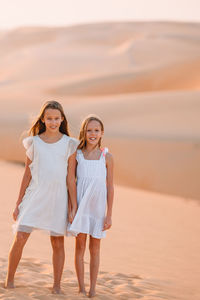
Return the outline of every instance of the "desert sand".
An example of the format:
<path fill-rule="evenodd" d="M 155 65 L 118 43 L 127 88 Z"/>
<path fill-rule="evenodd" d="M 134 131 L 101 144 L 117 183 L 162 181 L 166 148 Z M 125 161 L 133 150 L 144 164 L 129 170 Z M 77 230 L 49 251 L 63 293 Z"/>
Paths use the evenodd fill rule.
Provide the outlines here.
<path fill-rule="evenodd" d="M 113 215 L 113 226 L 102 243 L 101 264 L 97 287 L 97 299 L 117 299 L 174 300 L 179 299 L 196 300 L 200 298 L 199 280 L 200 246 L 199 236 L 200 230 L 199 220 L 200 210 L 199 204 L 200 194 L 199 178 L 200 174 L 200 123 L 199 119 L 200 103 L 200 53 L 199 49 L 200 25 L 193 23 L 134 23 L 130 22 L 80 25 L 66 28 L 20 28 L 10 31 L 0 31 L 1 74 L 0 87 L 0 141 L 0 173 L 1 189 L 0 232 L 1 245 L 0 250 L 0 299 L 73 299 L 80 298 L 77 294 L 77 283 L 73 264 L 74 254 L 74 238 L 66 238 L 66 249 L 67 257 L 63 277 L 62 285 L 65 296 L 52 296 L 50 289 L 52 281 L 51 250 L 48 236 L 38 231 L 33 233 L 26 247 L 17 274 L 15 291 L 5 290 L 3 284 L 6 272 L 8 252 L 12 241 L 12 210 L 16 200 L 22 175 L 25 152 L 21 144 L 22 139 L 44 101 L 53 99 L 61 102 L 68 118 L 72 135 L 77 136 L 81 121 L 88 113 L 97 113 L 105 123 L 104 145 L 108 146 L 115 159 L 115 201 Z M 89 256 L 87 251 L 86 260 L 86 282 L 89 283 Z"/>
<path fill-rule="evenodd" d="M 181 198 L 117 186 L 115 186 L 115 203 L 113 215 L 113 227 L 107 234 L 106 238 L 102 240 L 101 261 L 100 272 L 97 285 L 97 299 L 143 299 L 148 300 L 163 299 L 193 299 L 198 300 L 200 295 L 199 280 L 200 246 L 198 242 L 200 229 L 199 219 L 200 215 L 199 201 L 185 200 Z M 23 166 L 13 164 L 1 161 L 0 167 L 1 193 L 7 198 L 1 197 L 1 234 L 0 263 L 1 267 L 0 282 L 0 299 L 58 299 L 78 299 L 78 288 L 73 264 L 74 256 L 74 237 L 65 238 L 66 260 L 63 276 L 62 286 L 65 296 L 52 296 L 50 288 L 52 283 L 51 248 L 49 238 L 47 234 L 37 231 L 33 233 L 24 250 L 24 254 L 16 276 L 16 290 L 5 290 L 2 285 L 6 274 L 7 260 L 7 255 L 13 236 L 11 229 L 12 221 L 11 215 L 17 192 L 23 172 Z M 85 261 L 86 275 L 86 284 L 89 285 L 89 254 L 87 249 Z"/>

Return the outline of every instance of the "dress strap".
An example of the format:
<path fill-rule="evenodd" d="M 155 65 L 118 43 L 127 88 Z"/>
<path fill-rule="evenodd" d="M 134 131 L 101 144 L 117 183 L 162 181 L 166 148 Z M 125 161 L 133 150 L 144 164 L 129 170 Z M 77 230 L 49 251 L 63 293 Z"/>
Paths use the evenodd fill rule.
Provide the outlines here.
<path fill-rule="evenodd" d="M 107 152 L 108 154 L 108 148 L 104 147 L 106 148 L 100 149 L 102 150 L 101 157 L 105 158 L 106 154 Z"/>
<path fill-rule="evenodd" d="M 82 150 L 81 149 L 77 149 L 77 155 L 76 156 L 77 160 L 84 160 L 84 156 Z"/>

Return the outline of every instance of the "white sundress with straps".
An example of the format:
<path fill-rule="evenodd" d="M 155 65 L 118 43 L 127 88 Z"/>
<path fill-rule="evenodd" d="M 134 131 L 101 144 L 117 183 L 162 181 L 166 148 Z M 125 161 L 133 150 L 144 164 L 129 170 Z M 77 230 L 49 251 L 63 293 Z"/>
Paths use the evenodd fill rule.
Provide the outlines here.
<path fill-rule="evenodd" d="M 77 159 L 77 197 L 78 209 L 74 219 L 72 223 L 68 225 L 68 235 L 73 235 L 77 236 L 79 233 L 83 233 L 88 234 L 95 238 L 101 239 L 106 236 L 105 231 L 102 231 L 103 227 L 107 203 L 107 194 L 106 179 L 107 173 L 105 156 L 109 149 L 104 148 L 99 159 L 97 160 L 89 160 L 85 159 L 83 154 L 81 150 L 77 150 L 76 161 Z"/>

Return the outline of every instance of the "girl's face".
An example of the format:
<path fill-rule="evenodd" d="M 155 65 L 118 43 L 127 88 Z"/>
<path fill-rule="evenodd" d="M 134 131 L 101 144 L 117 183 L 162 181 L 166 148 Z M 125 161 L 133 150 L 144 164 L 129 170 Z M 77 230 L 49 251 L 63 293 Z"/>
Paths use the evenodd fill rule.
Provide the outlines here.
<path fill-rule="evenodd" d="M 57 109 L 53 109 L 49 108 L 45 110 L 44 116 L 42 120 L 43 123 L 45 123 L 46 129 L 47 130 L 53 133 L 54 132 L 59 131 L 59 126 L 60 128 L 61 123 L 63 120 L 63 118 L 60 111 Z"/>
<path fill-rule="evenodd" d="M 94 120 L 93 120 L 88 123 L 86 131 L 86 140 L 87 144 L 92 144 L 90 145 L 96 146 L 99 142 L 100 138 L 103 136 L 103 132 L 102 132 L 100 123 L 98 121 Z"/>

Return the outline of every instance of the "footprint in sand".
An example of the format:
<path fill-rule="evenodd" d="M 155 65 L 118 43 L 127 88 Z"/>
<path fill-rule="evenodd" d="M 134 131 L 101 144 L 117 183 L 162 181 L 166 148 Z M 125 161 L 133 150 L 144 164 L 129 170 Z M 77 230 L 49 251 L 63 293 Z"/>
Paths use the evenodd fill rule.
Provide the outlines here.
<path fill-rule="evenodd" d="M 83 300 L 87 298 L 78 294 L 78 286 L 75 272 L 71 270 L 64 270 L 62 284 L 62 289 L 65 295 L 51 295 L 51 285 L 53 281 L 52 266 L 50 262 L 42 261 L 30 258 L 22 259 L 19 266 L 15 281 L 16 289 L 12 290 L 4 289 L 4 283 L 7 267 L 7 259 L 3 258 L 0 258 L 1 273 L 0 274 L 0 299 L 13 300 L 29 300 L 34 299 L 45 300 L 54 299 L 52 300 L 63 299 L 68 300 L 66 299 L 74 300 L 78 298 Z M 152 282 L 150 280 L 144 279 L 139 276 L 134 274 L 112 273 L 101 271 L 100 270 L 97 282 L 97 294 L 95 299 L 104 300 L 114 300 L 112 299 L 121 300 L 137 299 L 150 300 L 158 300 L 171 299 L 166 295 L 158 288 L 159 284 L 156 284 L 156 281 Z M 86 272 L 85 277 L 86 287 L 88 290 L 89 284 L 89 272 Z"/>

